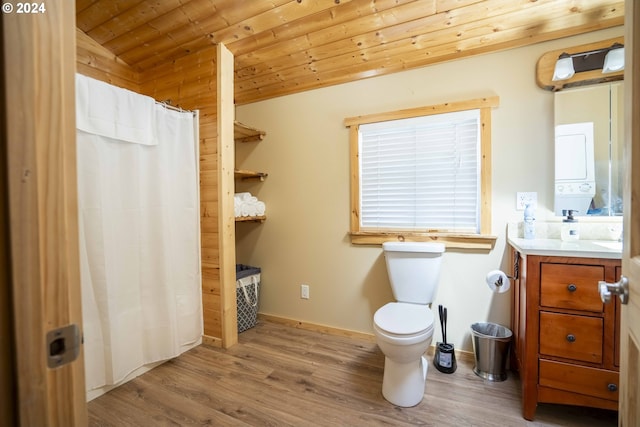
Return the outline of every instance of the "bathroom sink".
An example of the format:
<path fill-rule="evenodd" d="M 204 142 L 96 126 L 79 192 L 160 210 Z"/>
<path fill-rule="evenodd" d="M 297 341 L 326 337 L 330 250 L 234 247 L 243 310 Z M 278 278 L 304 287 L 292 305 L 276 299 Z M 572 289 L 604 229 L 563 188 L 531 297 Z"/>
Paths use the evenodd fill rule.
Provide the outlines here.
<path fill-rule="evenodd" d="M 593 243 L 599 246 L 601 246 L 612 250 L 616 250 L 621 251 L 622 249 L 622 242 L 614 241 L 594 241 Z"/>

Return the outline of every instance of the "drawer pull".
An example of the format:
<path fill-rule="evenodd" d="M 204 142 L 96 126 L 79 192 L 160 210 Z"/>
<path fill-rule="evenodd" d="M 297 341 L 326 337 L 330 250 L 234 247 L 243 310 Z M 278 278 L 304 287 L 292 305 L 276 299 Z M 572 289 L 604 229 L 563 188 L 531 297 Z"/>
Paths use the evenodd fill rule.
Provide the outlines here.
<path fill-rule="evenodd" d="M 610 383 L 612 384 L 608 384 L 608 386 L 607 386 L 609 391 L 614 392 L 618 390 L 618 388 L 616 384 Z"/>
<path fill-rule="evenodd" d="M 568 291 L 571 292 L 575 292 L 577 290 L 577 286 L 576 285 L 572 283 L 567 286 Z"/>
<path fill-rule="evenodd" d="M 572 343 L 576 341 L 576 339 L 575 335 L 571 334 L 568 334 L 566 337 L 567 341 Z"/>

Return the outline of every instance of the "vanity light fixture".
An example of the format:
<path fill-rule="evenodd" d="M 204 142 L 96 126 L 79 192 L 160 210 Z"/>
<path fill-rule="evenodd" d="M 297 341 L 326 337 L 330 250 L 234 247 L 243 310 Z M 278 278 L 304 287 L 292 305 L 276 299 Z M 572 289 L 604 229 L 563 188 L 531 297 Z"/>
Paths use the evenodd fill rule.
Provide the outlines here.
<path fill-rule="evenodd" d="M 564 52 L 561 54 L 556 62 L 552 81 L 566 80 L 572 77 L 577 73 L 602 69 L 602 73 L 611 73 L 620 71 L 624 69 L 624 45 L 615 42 L 611 47 L 590 51 L 571 54 Z"/>
<path fill-rule="evenodd" d="M 565 52 L 563 52 L 559 57 L 556 63 L 552 80 L 555 81 L 561 80 L 565 80 L 571 78 L 575 73 L 572 56 Z"/>
<path fill-rule="evenodd" d="M 619 71 L 624 69 L 625 62 L 624 59 L 624 46 L 616 42 L 608 51 L 605 57 L 603 69 L 602 73 L 610 73 Z"/>

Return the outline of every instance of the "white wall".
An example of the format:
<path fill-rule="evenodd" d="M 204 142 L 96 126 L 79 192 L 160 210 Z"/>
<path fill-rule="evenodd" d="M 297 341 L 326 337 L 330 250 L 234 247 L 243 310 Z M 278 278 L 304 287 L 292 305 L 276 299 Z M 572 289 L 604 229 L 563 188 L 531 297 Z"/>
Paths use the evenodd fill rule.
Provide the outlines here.
<path fill-rule="evenodd" d="M 495 248 L 489 252 L 450 250 L 445 253 L 439 289 L 435 304 L 445 304 L 449 313 L 448 338 L 460 349 L 471 350 L 470 325 L 478 321 L 490 321 L 509 326 L 512 293 L 492 294 L 484 283 L 485 274 L 494 268 L 509 269 L 509 256 L 506 246 L 506 222 L 521 219 L 522 212 L 515 210 L 516 191 L 538 191 L 538 220 L 553 215 L 553 95 L 535 85 L 535 69 L 538 58 L 548 51 L 592 42 L 623 35 L 620 27 L 571 38 L 471 58 L 278 98 L 237 107 L 237 121 L 266 130 L 267 136 L 262 143 L 237 144 L 237 167 L 269 172 L 266 182 L 239 185 L 238 190 L 251 191 L 267 204 L 267 220 L 264 224 L 244 223 L 237 225 L 237 262 L 262 267 L 261 313 L 372 334 L 372 317 L 377 308 L 393 300 L 380 246 L 351 246 L 349 238 L 349 168 L 348 131 L 342 121 L 348 117 L 471 99 L 491 95 L 500 96 L 500 106 L 492 113 L 492 233 L 498 237 Z M 301 283 L 310 284 L 310 300 L 299 299 Z M 438 326 L 434 341 L 441 340 Z"/>

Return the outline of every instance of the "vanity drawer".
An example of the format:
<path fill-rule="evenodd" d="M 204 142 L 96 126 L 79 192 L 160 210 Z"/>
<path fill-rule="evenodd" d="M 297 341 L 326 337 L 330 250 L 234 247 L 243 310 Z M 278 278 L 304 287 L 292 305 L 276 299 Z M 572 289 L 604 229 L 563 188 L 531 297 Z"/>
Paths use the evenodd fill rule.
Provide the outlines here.
<path fill-rule="evenodd" d="M 618 397 L 619 376 L 618 372 L 569 364 L 565 363 L 541 359 L 539 367 L 539 385 L 610 400 L 617 401 Z"/>
<path fill-rule="evenodd" d="M 603 266 L 541 263 L 540 302 L 541 306 L 597 312 L 602 312 L 604 308 L 598 289 L 598 282 L 605 279 L 605 271 Z"/>
<path fill-rule="evenodd" d="M 554 313 L 540 311 L 540 327 L 539 348 L 540 354 L 595 363 L 602 363 L 603 349 L 603 318 Z"/>

